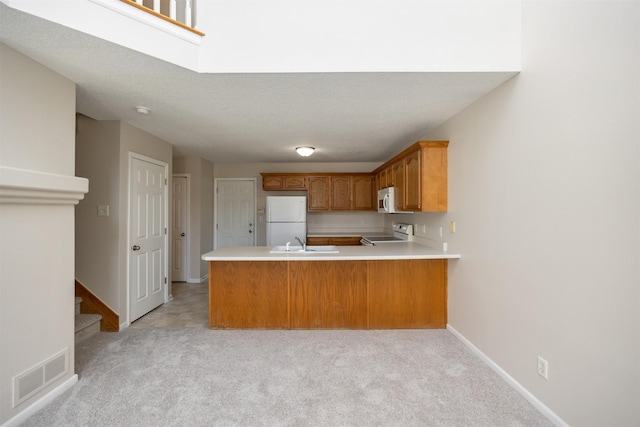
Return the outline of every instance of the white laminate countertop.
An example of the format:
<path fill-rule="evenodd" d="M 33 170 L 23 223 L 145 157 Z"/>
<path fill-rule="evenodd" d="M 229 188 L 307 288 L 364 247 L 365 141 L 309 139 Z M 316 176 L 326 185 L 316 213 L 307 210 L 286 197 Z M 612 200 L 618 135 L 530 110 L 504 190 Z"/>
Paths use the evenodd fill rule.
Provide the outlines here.
<path fill-rule="evenodd" d="M 272 246 L 259 246 L 225 247 L 203 254 L 200 259 L 207 261 L 273 261 L 284 260 L 288 261 L 305 260 L 382 260 L 405 259 L 455 259 L 460 258 L 460 254 L 445 252 L 415 243 L 409 242 L 407 243 L 391 243 L 374 246 L 338 246 L 339 253 L 270 253 Z"/>

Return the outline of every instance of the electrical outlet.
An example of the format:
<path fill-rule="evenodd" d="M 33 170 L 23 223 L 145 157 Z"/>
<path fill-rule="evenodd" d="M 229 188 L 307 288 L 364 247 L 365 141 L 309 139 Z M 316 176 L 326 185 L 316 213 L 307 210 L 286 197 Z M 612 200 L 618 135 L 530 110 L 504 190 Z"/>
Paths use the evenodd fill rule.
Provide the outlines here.
<path fill-rule="evenodd" d="M 548 379 L 548 362 L 544 359 L 542 357 L 538 356 L 537 370 L 539 375 L 543 377 L 545 380 Z"/>
<path fill-rule="evenodd" d="M 451 221 L 449 227 L 450 233 L 455 233 L 456 231 L 456 225 L 455 221 Z"/>

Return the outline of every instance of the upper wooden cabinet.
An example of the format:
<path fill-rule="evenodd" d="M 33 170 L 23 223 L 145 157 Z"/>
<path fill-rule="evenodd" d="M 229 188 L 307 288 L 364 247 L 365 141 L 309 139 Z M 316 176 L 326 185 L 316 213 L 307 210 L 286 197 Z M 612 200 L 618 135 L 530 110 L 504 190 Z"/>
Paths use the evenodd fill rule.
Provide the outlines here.
<path fill-rule="evenodd" d="M 352 177 L 348 176 L 331 176 L 331 210 L 351 210 L 352 194 Z"/>
<path fill-rule="evenodd" d="M 359 210 L 364 211 L 373 210 L 375 196 L 373 182 L 373 175 L 369 173 L 261 173 L 263 180 L 263 190 L 267 191 L 280 190 L 308 190 L 308 211 L 346 211 Z"/>
<path fill-rule="evenodd" d="M 373 173 L 377 178 L 378 189 L 390 186 L 395 187 L 396 201 L 396 208 L 400 210 L 418 212 L 446 212 L 448 206 L 447 173 L 447 153 L 448 141 L 419 141 L 408 148 L 378 168 Z M 392 171 L 390 183 L 388 171 L 390 167 Z"/>
<path fill-rule="evenodd" d="M 263 173 L 263 190 L 308 190 L 308 211 L 375 211 L 378 189 L 395 186 L 395 208 L 401 211 L 416 212 L 446 212 L 448 207 L 447 170 L 447 155 L 448 141 L 418 141 L 370 173 Z"/>
<path fill-rule="evenodd" d="M 263 180 L 263 188 L 265 191 L 280 190 L 306 190 L 305 181 L 305 174 L 295 173 L 261 173 Z"/>
<path fill-rule="evenodd" d="M 328 176 L 308 176 L 306 179 L 308 194 L 308 211 L 328 211 L 330 206 L 330 180 Z"/>
<path fill-rule="evenodd" d="M 353 198 L 352 210 L 360 210 L 365 211 L 374 210 L 376 198 L 377 198 L 377 191 L 374 191 L 373 180 L 373 175 L 357 175 L 352 177 Z"/>

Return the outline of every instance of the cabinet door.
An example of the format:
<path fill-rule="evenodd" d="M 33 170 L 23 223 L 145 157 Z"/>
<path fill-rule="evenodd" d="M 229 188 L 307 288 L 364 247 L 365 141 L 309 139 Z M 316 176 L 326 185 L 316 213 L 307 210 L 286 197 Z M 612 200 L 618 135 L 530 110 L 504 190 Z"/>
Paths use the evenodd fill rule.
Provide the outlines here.
<path fill-rule="evenodd" d="M 392 165 L 392 173 L 394 182 L 395 192 L 395 208 L 399 210 L 405 210 L 404 205 L 405 201 L 404 174 L 404 159 L 398 161 Z"/>
<path fill-rule="evenodd" d="M 351 210 L 351 177 L 345 176 L 335 176 L 331 178 L 331 210 Z"/>
<path fill-rule="evenodd" d="M 330 191 L 330 182 L 328 176 L 311 176 L 307 178 L 308 200 L 308 211 L 329 211 Z"/>
<path fill-rule="evenodd" d="M 405 178 L 404 193 L 404 209 L 411 211 L 420 211 L 421 207 L 421 196 L 422 192 L 421 183 L 421 151 L 417 151 L 405 157 L 404 167 L 405 169 L 404 174 Z"/>
<path fill-rule="evenodd" d="M 289 263 L 290 293 L 290 316 L 292 329 L 365 329 L 367 325 L 367 261 L 295 261 Z"/>
<path fill-rule="evenodd" d="M 274 190 L 280 190 L 284 188 L 284 181 L 283 176 L 273 175 L 263 175 L 263 190 L 267 191 Z"/>
<path fill-rule="evenodd" d="M 353 179 L 353 210 L 373 210 L 374 206 L 373 200 L 374 200 L 373 182 L 371 176 L 355 176 Z"/>
<path fill-rule="evenodd" d="M 381 260 L 369 261 L 368 303 L 369 329 L 402 329 L 445 328 L 447 323 L 447 260 L 420 260 Z"/>
<path fill-rule="evenodd" d="M 305 190 L 305 176 L 301 174 L 302 175 L 286 176 L 284 178 L 284 189 L 291 190 Z"/>

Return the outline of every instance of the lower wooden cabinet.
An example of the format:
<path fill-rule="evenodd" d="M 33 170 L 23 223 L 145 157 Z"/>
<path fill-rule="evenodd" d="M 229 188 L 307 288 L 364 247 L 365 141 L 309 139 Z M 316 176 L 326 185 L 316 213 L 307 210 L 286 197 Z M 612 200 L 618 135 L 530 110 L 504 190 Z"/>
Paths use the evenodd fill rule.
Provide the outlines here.
<path fill-rule="evenodd" d="M 447 260 L 382 260 L 369 262 L 369 329 L 388 329 L 405 328 L 410 329 L 433 328 L 445 328 L 447 319 L 446 313 L 447 301 Z"/>
<path fill-rule="evenodd" d="M 249 261 L 217 261 L 209 263 L 209 322 L 210 328 L 255 329 L 288 329 L 290 325 L 288 309 L 288 301 L 289 293 L 287 276 L 288 262 L 284 261 L 271 261 L 267 262 Z"/>
<path fill-rule="evenodd" d="M 445 328 L 447 321 L 447 259 L 431 260 L 373 260 L 351 261 L 209 261 L 209 328 L 260 329 L 408 329 Z"/>
<path fill-rule="evenodd" d="M 366 329 L 366 305 L 367 267 L 365 262 L 339 261 L 311 261 L 307 262 L 290 262 L 291 306 L 291 329 Z"/>

